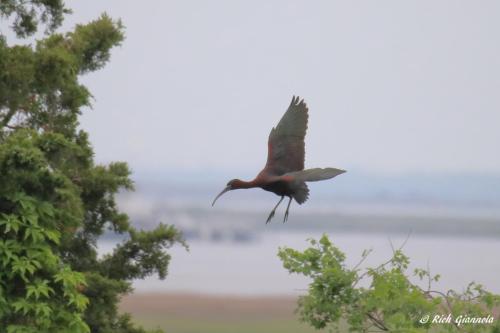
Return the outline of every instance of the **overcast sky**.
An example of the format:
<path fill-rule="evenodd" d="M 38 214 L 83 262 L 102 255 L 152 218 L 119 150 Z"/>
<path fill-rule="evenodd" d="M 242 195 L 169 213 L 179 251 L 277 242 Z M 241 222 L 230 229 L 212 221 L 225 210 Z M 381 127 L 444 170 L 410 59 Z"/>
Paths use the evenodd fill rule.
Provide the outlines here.
<path fill-rule="evenodd" d="M 81 1 L 67 1 L 75 13 L 65 22 L 65 29 L 90 20 L 105 11 L 115 18 L 121 18 L 126 28 L 126 41 L 114 51 L 111 61 L 105 69 L 82 78 L 95 96 L 94 109 L 84 114 L 81 126 L 89 131 L 99 161 L 126 160 L 136 170 L 259 170 L 265 164 L 268 132 L 279 120 L 294 94 L 304 97 L 310 108 L 309 130 L 306 139 L 306 167 L 330 166 L 388 173 L 427 172 L 480 172 L 497 173 L 500 168 L 500 19 L 500 1 L 268 1 Z"/>

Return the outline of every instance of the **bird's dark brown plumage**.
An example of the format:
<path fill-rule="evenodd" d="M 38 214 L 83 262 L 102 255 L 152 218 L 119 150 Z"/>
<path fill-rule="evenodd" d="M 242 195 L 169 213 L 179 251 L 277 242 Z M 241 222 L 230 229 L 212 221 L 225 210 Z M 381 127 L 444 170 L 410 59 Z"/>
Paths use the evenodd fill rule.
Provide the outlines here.
<path fill-rule="evenodd" d="M 285 196 L 290 197 L 285 214 L 284 223 L 287 219 L 292 198 L 301 205 L 308 199 L 309 191 L 306 182 L 323 180 L 332 178 L 346 171 L 333 168 L 319 168 L 304 170 L 305 150 L 305 138 L 308 120 L 308 109 L 306 103 L 298 97 L 294 96 L 287 110 L 276 127 L 271 130 L 268 140 L 268 155 L 266 165 L 254 180 L 247 182 L 236 179 L 231 180 L 226 187 L 215 199 L 212 204 L 225 192 L 236 189 L 259 187 L 282 197 L 271 212 L 266 223 L 273 217 L 276 209 Z"/>
<path fill-rule="evenodd" d="M 308 117 L 308 109 L 304 101 L 299 99 L 299 97 L 293 97 L 290 105 L 276 127 L 271 130 L 268 140 L 268 156 L 265 168 L 270 174 L 278 175 L 282 175 L 288 172 L 303 170 L 305 157 L 305 143 L 304 141 L 307 129 Z"/>

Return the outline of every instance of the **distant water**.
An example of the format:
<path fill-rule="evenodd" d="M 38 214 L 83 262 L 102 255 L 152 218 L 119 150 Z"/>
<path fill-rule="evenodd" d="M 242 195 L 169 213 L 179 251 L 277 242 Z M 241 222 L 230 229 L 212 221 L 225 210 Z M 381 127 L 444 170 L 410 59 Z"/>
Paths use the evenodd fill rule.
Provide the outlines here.
<path fill-rule="evenodd" d="M 306 238 L 319 238 L 322 234 L 299 232 L 262 232 L 254 241 L 241 243 L 228 241 L 212 242 L 205 240 L 189 240 L 190 252 L 179 246 L 169 249 L 172 259 L 167 278 L 163 281 L 155 277 L 135 281 L 134 285 L 136 292 L 189 292 L 213 294 L 256 295 L 296 295 L 305 293 L 309 281 L 302 276 L 290 275 L 283 267 L 277 256 L 278 247 L 282 246 L 303 249 L 308 245 Z M 425 268 L 429 266 L 432 274 L 441 274 L 441 280 L 435 285 L 435 289 L 444 290 L 453 289 L 460 291 L 473 281 L 483 284 L 490 291 L 500 293 L 500 261 L 498 257 L 500 250 L 500 239 L 475 237 L 469 238 L 434 237 L 427 235 L 411 235 L 403 250 L 411 259 L 411 273 L 415 267 Z M 394 235 L 339 233 L 330 234 L 330 238 L 347 256 L 347 264 L 351 267 L 357 263 L 363 250 L 370 248 L 374 250 L 366 261 L 366 266 L 375 266 L 390 258 L 392 252 L 390 242 L 397 248 L 406 237 L 398 233 Z M 98 245 L 101 253 L 109 252 L 115 243 L 106 239 Z"/>

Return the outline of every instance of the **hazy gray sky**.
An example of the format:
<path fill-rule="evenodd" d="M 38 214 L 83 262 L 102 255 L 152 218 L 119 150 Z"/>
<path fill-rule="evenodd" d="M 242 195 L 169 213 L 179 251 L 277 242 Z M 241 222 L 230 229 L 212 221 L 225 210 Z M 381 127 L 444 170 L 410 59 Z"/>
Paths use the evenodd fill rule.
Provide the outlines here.
<path fill-rule="evenodd" d="M 499 172 L 500 164 L 498 149 L 500 138 L 500 1 L 147 1 L 81 1 L 68 2 L 75 12 L 65 24 L 65 28 L 96 18 L 103 10 L 124 22 L 127 38 L 121 48 L 116 49 L 109 65 L 102 71 L 82 78 L 95 95 L 94 109 L 83 116 L 82 126 L 89 131 L 99 161 L 124 160 L 129 162 L 134 170 L 195 169 L 259 170 L 265 164 L 268 133 L 280 118 L 294 93 L 304 97 L 310 108 L 309 130 L 306 139 L 306 167 L 331 166 L 386 172 L 451 171 Z"/>

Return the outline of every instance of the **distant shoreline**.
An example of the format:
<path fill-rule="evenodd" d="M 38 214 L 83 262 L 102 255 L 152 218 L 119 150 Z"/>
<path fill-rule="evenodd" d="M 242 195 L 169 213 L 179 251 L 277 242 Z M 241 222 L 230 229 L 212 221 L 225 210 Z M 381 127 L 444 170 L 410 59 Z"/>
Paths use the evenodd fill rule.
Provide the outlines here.
<path fill-rule="evenodd" d="M 297 296 L 240 296 L 208 294 L 168 292 L 157 293 L 147 292 L 139 292 L 125 296 L 120 303 L 120 310 L 126 312 L 139 316 L 149 315 L 147 316 L 162 315 L 197 320 L 203 319 L 218 320 L 238 319 L 242 316 L 247 317 L 255 317 L 261 320 L 270 319 L 276 320 L 277 318 L 288 319 L 296 318 L 294 312 L 297 306 Z"/>

